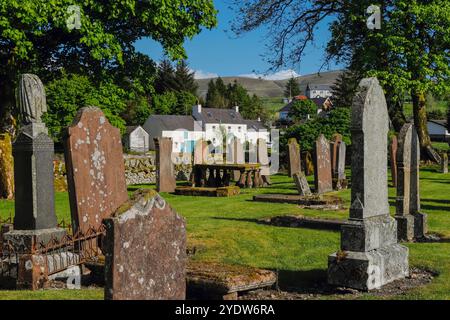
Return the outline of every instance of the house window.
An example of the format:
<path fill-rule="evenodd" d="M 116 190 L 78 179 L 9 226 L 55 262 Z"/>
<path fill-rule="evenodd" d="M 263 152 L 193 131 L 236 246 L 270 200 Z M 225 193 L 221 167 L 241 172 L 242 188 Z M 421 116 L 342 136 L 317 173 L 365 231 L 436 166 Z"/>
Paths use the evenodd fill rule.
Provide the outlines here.
<path fill-rule="evenodd" d="M 215 130 L 216 128 L 216 126 L 212 126 L 212 129 Z"/>
<path fill-rule="evenodd" d="M 238 132 L 241 132 L 242 129 L 239 125 L 238 130 Z"/>
<path fill-rule="evenodd" d="M 228 126 L 228 130 L 231 131 L 231 126 Z"/>

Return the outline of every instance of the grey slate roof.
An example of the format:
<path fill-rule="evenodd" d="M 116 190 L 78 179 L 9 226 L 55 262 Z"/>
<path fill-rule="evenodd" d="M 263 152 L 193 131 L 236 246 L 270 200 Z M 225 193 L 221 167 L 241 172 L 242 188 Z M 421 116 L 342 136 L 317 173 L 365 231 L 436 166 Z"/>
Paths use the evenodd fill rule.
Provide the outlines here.
<path fill-rule="evenodd" d="M 240 113 L 237 112 L 233 109 L 206 108 L 202 108 L 202 112 L 195 120 L 199 121 L 203 121 L 203 123 L 215 123 L 236 124 L 241 124 L 245 121 L 242 117 Z"/>
<path fill-rule="evenodd" d="M 179 129 L 184 129 L 190 131 L 194 131 L 194 119 L 192 116 L 172 115 L 152 115 L 149 119 L 153 125 L 158 126 L 161 131 L 171 131 Z"/>
<path fill-rule="evenodd" d="M 330 85 L 320 84 L 308 84 L 307 88 L 309 88 L 311 90 L 331 90 L 331 86 Z"/>
<path fill-rule="evenodd" d="M 260 130 L 267 129 L 261 121 L 253 120 L 244 120 L 244 124 L 248 125 L 247 126 L 247 130 L 251 130 L 252 129 L 257 131 Z"/>
<path fill-rule="evenodd" d="M 435 120 L 431 119 L 427 121 L 443 126 L 446 127 L 447 127 L 447 120 Z"/>

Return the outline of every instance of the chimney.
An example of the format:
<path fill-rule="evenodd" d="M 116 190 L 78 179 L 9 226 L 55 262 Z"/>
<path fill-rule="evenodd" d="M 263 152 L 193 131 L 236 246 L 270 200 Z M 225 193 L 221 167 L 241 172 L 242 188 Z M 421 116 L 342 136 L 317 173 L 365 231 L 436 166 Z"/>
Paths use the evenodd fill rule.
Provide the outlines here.
<path fill-rule="evenodd" d="M 197 115 L 202 113 L 202 105 L 200 104 L 196 104 L 198 105 L 194 105 L 192 109 L 192 112 L 193 116 Z"/>
<path fill-rule="evenodd" d="M 239 113 L 239 106 L 235 106 L 235 112 L 238 113 Z"/>
<path fill-rule="evenodd" d="M 261 122 L 261 118 L 259 116 L 257 120 L 259 122 Z"/>

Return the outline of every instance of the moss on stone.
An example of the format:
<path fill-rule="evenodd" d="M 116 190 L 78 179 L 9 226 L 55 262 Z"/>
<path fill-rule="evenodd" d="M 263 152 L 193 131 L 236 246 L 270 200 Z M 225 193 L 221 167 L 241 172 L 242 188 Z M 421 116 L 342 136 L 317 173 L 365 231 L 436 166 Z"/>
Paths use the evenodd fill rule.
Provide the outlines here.
<path fill-rule="evenodd" d="M 117 209 L 112 216 L 113 217 L 118 217 L 120 216 L 129 210 L 133 207 L 135 203 L 143 199 L 146 202 L 158 195 L 158 194 L 155 190 L 151 189 L 140 189 L 133 193 L 133 194 L 130 198 L 129 200 L 128 200 Z"/>

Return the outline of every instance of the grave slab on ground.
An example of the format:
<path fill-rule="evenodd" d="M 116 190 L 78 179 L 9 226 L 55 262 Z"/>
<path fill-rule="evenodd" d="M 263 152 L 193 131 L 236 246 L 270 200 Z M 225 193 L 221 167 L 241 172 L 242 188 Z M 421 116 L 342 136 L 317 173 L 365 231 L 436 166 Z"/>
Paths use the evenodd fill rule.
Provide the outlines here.
<path fill-rule="evenodd" d="M 253 200 L 257 202 L 282 203 L 295 204 L 300 206 L 301 208 L 323 210 L 339 210 L 343 208 L 343 201 L 340 197 L 329 195 L 318 195 L 304 196 L 293 194 L 263 194 L 259 195 L 254 195 Z"/>
<path fill-rule="evenodd" d="M 277 279 L 275 272 L 268 270 L 258 269 L 245 266 L 229 265 L 217 263 L 189 261 L 187 271 L 187 277 L 188 299 L 206 299 L 229 300 L 236 300 L 239 294 L 245 292 L 252 290 L 271 287 L 276 283 Z"/>
<path fill-rule="evenodd" d="M 193 187 L 187 186 L 185 187 L 177 187 L 175 190 L 175 195 L 192 196 L 219 197 L 230 197 L 234 196 L 239 195 L 241 190 L 238 186 L 232 186 L 215 188 L 199 187 Z"/>

